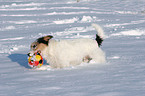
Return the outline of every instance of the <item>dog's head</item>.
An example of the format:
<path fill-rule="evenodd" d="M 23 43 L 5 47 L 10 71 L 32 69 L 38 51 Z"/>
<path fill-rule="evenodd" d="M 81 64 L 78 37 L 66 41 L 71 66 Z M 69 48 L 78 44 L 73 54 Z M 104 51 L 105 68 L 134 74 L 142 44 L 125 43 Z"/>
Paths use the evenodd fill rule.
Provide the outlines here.
<path fill-rule="evenodd" d="M 46 36 L 39 38 L 31 44 L 30 49 L 31 49 L 30 53 L 27 53 L 30 54 L 31 53 L 32 54 L 38 51 L 41 52 L 48 46 L 49 42 L 50 39 L 54 37 L 50 35 L 49 35 L 47 36 Z"/>

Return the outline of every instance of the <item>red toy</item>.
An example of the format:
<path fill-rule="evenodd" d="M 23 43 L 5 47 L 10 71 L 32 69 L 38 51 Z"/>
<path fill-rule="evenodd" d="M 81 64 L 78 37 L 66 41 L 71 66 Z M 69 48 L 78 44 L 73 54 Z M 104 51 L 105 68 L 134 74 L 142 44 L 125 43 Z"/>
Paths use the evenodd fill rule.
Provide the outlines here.
<path fill-rule="evenodd" d="M 29 57 L 28 58 L 28 65 L 32 68 L 40 68 L 43 64 L 43 60 L 42 56 L 41 56 L 39 51 L 33 54 L 34 55 L 28 54 Z"/>

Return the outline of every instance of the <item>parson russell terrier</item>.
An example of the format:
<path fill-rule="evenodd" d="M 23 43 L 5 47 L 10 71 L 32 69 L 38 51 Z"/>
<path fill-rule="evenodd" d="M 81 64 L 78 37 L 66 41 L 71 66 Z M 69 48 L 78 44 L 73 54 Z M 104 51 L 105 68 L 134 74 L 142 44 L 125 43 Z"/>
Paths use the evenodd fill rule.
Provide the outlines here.
<path fill-rule="evenodd" d="M 92 25 L 96 30 L 99 33 L 97 34 L 96 35 L 96 39 L 81 39 L 65 40 L 61 40 L 57 41 L 53 39 L 52 38 L 54 37 L 50 35 L 39 38 L 31 44 L 31 49 L 29 54 L 33 54 L 38 51 L 41 52 L 42 57 L 46 60 L 49 65 L 50 63 L 50 67 L 55 68 L 64 68 L 66 67 L 78 65 L 82 63 L 83 62 L 89 63 L 91 59 L 92 60 L 96 62 L 94 63 L 105 63 L 106 61 L 105 54 L 101 49 L 100 47 L 104 38 L 104 34 L 103 30 L 100 26 L 96 24 L 92 24 Z"/>

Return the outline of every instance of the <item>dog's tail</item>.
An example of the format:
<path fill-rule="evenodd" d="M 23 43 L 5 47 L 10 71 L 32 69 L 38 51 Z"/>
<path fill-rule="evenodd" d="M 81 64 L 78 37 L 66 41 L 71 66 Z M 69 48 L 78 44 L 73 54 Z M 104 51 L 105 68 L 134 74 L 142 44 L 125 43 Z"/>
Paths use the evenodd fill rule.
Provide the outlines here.
<path fill-rule="evenodd" d="M 99 47 L 100 47 L 105 37 L 103 29 L 101 28 L 102 27 L 97 24 L 93 23 L 92 25 L 96 30 L 98 33 L 97 35 L 96 33 L 96 39 L 95 39 L 97 42 Z"/>

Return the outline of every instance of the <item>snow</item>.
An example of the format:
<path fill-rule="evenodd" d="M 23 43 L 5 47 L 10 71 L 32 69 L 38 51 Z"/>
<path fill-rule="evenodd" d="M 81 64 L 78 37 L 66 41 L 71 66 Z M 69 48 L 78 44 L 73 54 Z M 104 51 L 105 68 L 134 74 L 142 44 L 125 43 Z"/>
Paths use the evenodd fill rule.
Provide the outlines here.
<path fill-rule="evenodd" d="M 52 21 L 56 24 L 62 24 L 73 23 L 79 20 L 77 18 L 73 18 L 71 19 L 67 19 L 55 21 Z"/>
<path fill-rule="evenodd" d="M 81 0 L 78 2 L 75 0 L 0 0 L 0 61 L 1 59 L 0 68 L 0 96 L 44 96 L 144 96 L 145 92 L 145 47 L 145 6 L 145 1 L 143 0 Z M 78 66 L 68 68 L 60 69 L 50 69 L 46 63 L 46 60 L 42 69 L 38 70 L 31 70 L 27 64 L 27 55 L 26 55 L 29 51 L 29 47 L 32 42 L 39 37 L 44 36 L 50 34 L 54 36 L 57 40 L 62 39 L 87 38 L 95 38 L 96 31 L 91 25 L 92 23 L 96 23 L 102 26 L 105 32 L 106 38 L 103 43 L 101 47 L 105 52 L 106 54 L 107 63 L 103 64 L 94 64 L 94 61 L 90 64 L 82 64 Z"/>
<path fill-rule="evenodd" d="M 1 40 L 3 41 L 8 40 L 12 41 L 13 40 L 17 40 L 24 39 L 24 37 L 14 37 L 16 38 L 12 38 L 0 39 Z"/>

